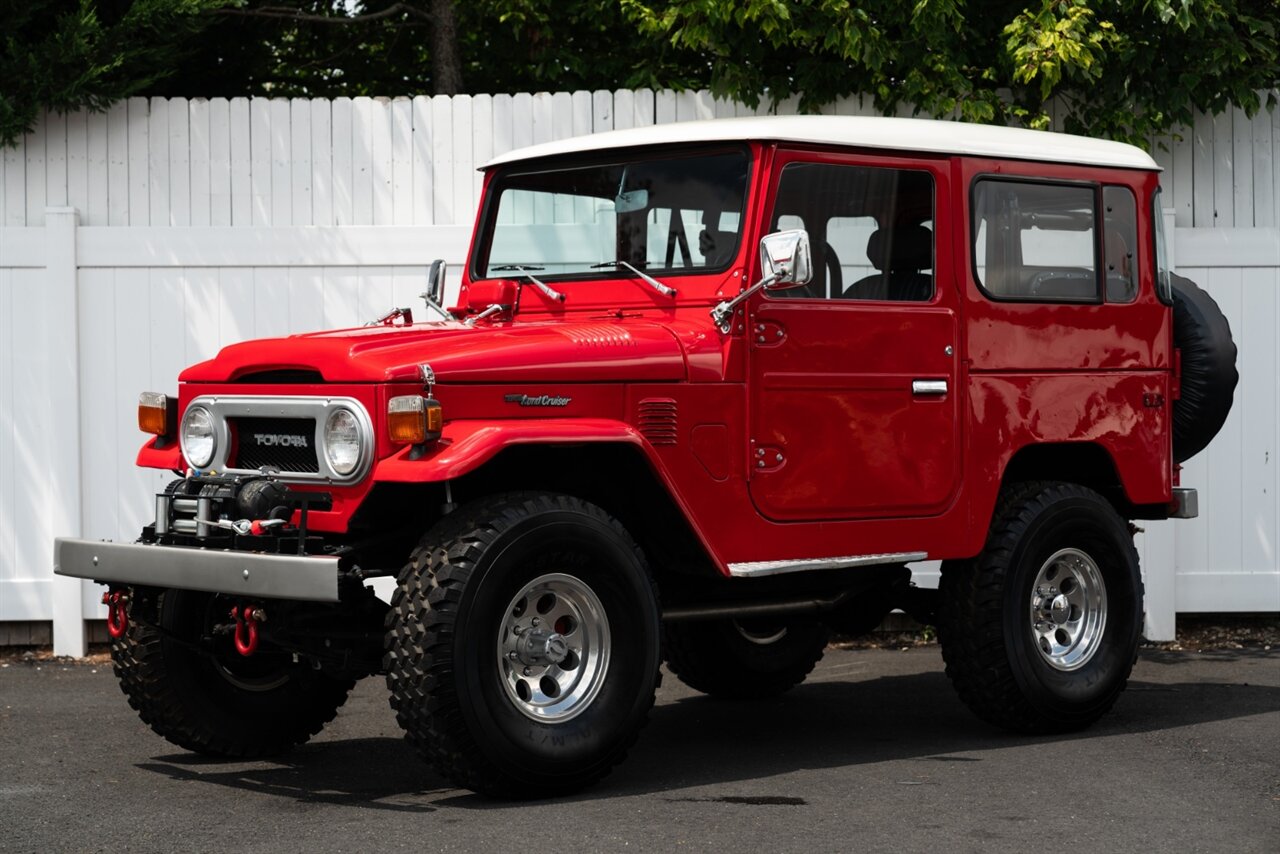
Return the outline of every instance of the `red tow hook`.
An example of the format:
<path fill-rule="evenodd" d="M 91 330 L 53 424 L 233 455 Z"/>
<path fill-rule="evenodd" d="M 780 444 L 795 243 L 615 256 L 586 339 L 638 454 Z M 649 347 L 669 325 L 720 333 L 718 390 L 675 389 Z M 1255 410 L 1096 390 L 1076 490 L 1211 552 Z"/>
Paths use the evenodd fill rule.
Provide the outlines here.
<path fill-rule="evenodd" d="M 236 622 L 234 637 L 235 650 L 244 657 L 252 656 L 256 651 L 259 641 L 258 623 L 265 620 L 265 611 L 247 605 L 242 607 L 232 607 L 231 616 Z"/>
<path fill-rule="evenodd" d="M 118 639 L 125 635 L 128 627 L 127 607 L 128 597 L 123 592 L 103 592 L 102 603 L 108 606 L 107 626 L 110 637 L 114 639 Z"/>

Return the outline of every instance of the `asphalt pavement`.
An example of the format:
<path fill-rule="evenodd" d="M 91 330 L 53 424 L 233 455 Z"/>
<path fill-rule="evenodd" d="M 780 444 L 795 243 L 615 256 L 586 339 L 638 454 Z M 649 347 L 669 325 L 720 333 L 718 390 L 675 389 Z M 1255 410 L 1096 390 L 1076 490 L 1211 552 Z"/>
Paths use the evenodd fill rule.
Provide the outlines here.
<path fill-rule="evenodd" d="M 218 763 L 183 752 L 151 733 L 128 707 L 108 666 L 15 663 L 0 669 L 0 851 L 98 850 L 163 851 L 580 851 L 641 850 L 1023 852 L 1167 851 L 1280 852 L 1280 651 L 1145 652 L 1114 712 L 1085 734 L 1047 738 L 1012 737 L 982 724 L 960 704 L 945 677 L 937 647 L 902 650 L 831 650 L 805 685 L 777 700 L 749 703 L 715 701 L 692 693 L 667 673 L 649 725 L 628 760 L 599 786 L 570 799 L 528 803 L 493 802 L 453 788 L 408 749 L 388 707 L 382 679 L 364 680 L 334 722 L 316 740 L 278 761 Z"/>

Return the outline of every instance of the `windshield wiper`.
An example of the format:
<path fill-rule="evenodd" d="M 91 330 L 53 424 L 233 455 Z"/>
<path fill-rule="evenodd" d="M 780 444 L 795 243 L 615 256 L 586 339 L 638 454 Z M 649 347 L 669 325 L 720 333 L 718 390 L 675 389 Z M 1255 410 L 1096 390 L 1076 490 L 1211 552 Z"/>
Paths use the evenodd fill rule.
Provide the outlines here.
<path fill-rule="evenodd" d="M 559 302 L 565 302 L 566 295 L 554 289 L 534 276 L 531 271 L 546 269 L 539 266 L 528 266 L 516 264 L 507 264 L 488 268 L 490 272 L 519 272 L 529 281 L 548 297 Z"/>
<path fill-rule="evenodd" d="M 592 265 L 591 269 L 610 267 L 621 267 L 633 273 L 646 283 L 663 295 L 669 297 L 675 297 L 677 293 L 676 289 L 669 287 L 626 261 L 616 260 Z"/>

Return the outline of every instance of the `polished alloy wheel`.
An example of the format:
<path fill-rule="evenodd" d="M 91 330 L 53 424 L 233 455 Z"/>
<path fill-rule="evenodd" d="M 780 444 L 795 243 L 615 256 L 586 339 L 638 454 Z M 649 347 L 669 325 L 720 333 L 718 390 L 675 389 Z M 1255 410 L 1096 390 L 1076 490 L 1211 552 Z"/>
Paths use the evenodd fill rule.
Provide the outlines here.
<path fill-rule="evenodd" d="M 1107 607 L 1106 588 L 1099 565 L 1086 553 L 1076 548 L 1066 548 L 1058 551 L 1048 558 L 1039 570 L 1032 589 L 1030 608 L 1031 629 L 1035 645 L 1043 659 L 1053 668 L 1064 671 L 1075 670 L 1085 665 L 1099 649 L 1106 625 Z"/>
<path fill-rule="evenodd" d="M 567 721 L 585 710 L 598 694 L 608 671 L 611 639 L 608 619 L 600 599 L 584 582 L 570 575 L 555 572 L 531 580 L 512 598 L 498 630 L 498 664 L 506 693 L 516 708 L 533 720 L 550 723 Z"/>

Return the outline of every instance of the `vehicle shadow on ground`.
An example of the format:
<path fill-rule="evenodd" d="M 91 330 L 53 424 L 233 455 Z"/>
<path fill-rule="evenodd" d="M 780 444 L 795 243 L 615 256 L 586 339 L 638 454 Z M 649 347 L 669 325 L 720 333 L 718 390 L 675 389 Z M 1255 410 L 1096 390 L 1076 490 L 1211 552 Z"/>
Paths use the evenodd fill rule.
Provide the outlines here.
<path fill-rule="evenodd" d="M 1005 733 L 978 720 L 960 703 L 943 673 L 931 672 L 858 681 L 821 681 L 807 683 L 780 698 L 751 702 L 722 701 L 697 695 L 665 700 L 654 709 L 649 724 L 626 761 L 601 784 L 573 798 L 584 801 L 669 792 L 672 801 L 689 800 L 676 794 L 693 787 L 722 786 L 720 796 L 694 799 L 739 803 L 804 804 L 803 792 L 776 791 L 768 799 L 732 792 L 732 785 L 806 769 L 850 767 L 883 762 L 920 761 L 909 784 L 927 780 L 932 762 L 983 762 L 985 752 L 1127 733 L 1156 731 L 1280 710 L 1280 687 L 1208 682 L 1165 683 L 1132 681 L 1112 712 L 1086 732 L 1052 736 L 1027 736 Z M 165 776 L 318 803 L 418 812 L 444 807 L 478 809 L 510 807 L 509 803 L 457 792 L 450 783 L 421 762 L 405 741 L 393 737 L 310 744 L 268 764 L 223 763 L 186 754 L 163 756 L 139 767 Z M 1143 656 L 1167 665 L 1183 654 L 1161 652 Z"/>
<path fill-rule="evenodd" d="M 309 744 L 283 756 L 252 762 L 222 760 L 187 753 L 157 756 L 150 762 L 138 763 L 137 768 L 187 783 L 222 786 L 306 803 L 357 807 L 398 812 L 429 813 L 437 809 L 429 803 L 443 792 L 457 791 L 451 784 L 423 763 L 402 738 L 380 737 Z"/>

